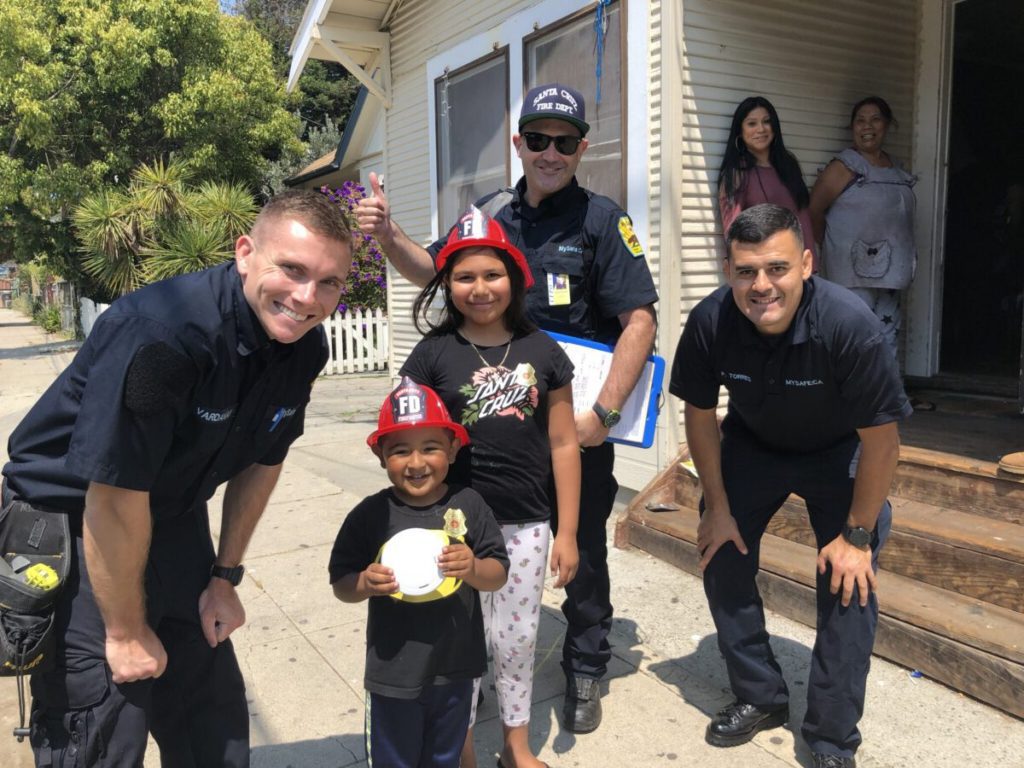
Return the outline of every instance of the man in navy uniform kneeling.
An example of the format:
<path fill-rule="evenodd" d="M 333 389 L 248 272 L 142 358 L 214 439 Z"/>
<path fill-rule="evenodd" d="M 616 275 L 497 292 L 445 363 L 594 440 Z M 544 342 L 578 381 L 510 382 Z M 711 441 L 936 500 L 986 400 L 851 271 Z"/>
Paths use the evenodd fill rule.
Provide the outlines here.
<path fill-rule="evenodd" d="M 728 229 L 724 270 L 728 283 L 701 301 L 689 316 L 673 362 L 669 391 L 685 401 L 685 434 L 703 489 L 697 544 L 705 589 L 735 700 L 712 719 L 705 738 L 721 748 L 745 743 L 761 730 L 787 722 L 789 693 L 770 646 L 756 579 L 760 540 L 770 519 L 792 492 L 805 500 L 817 543 L 817 636 L 813 651 L 803 735 L 814 754 L 815 768 L 851 768 L 861 739 L 857 724 L 863 712 L 865 687 L 878 616 L 876 585 L 877 555 L 891 528 L 891 508 L 887 498 L 899 456 L 898 422 L 912 411 L 879 321 L 854 293 L 811 274 L 811 251 L 805 250 L 797 217 L 785 208 L 765 203 L 745 210 Z M 728 410 L 719 432 L 716 410 L 721 385 L 729 392 Z"/>

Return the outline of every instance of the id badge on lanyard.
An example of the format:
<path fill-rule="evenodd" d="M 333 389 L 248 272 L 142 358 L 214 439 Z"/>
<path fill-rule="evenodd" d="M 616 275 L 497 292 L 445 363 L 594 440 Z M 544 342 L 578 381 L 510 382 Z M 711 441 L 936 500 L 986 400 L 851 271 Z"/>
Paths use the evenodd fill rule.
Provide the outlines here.
<path fill-rule="evenodd" d="M 565 273 L 559 274 L 547 273 L 547 282 L 548 306 L 565 306 L 571 304 L 571 296 L 569 275 Z"/>

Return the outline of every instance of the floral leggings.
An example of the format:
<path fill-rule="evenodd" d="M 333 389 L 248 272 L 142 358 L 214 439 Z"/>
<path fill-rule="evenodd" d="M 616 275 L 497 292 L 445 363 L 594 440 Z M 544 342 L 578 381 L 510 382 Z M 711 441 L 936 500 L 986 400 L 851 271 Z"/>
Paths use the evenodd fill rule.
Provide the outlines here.
<path fill-rule="evenodd" d="M 493 660 L 493 670 L 500 716 L 504 725 L 512 727 L 528 724 L 530 717 L 534 662 L 550 535 L 549 523 L 545 522 L 500 524 L 510 561 L 510 568 L 506 584 L 498 591 L 480 593 L 487 644 Z M 474 684 L 473 707 L 470 724 L 475 724 L 480 678 Z"/>

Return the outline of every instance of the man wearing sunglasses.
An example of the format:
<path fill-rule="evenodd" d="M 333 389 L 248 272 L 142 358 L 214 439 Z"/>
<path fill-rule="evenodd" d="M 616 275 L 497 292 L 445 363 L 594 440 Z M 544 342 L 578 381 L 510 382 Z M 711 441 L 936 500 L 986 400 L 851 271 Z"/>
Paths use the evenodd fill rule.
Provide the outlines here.
<path fill-rule="evenodd" d="M 578 437 L 582 448 L 582 481 L 578 538 L 580 564 L 575 580 L 568 585 L 563 609 L 568 625 L 562 654 L 568 688 L 563 713 L 566 729 L 578 733 L 592 732 L 601 722 L 600 683 L 611 655 L 607 638 L 612 622 L 607 554 L 606 525 L 619 487 L 613 475 L 614 451 L 607 434 L 619 419 L 619 411 L 638 379 L 655 338 L 657 292 L 629 216 L 612 200 L 580 187 L 574 175 L 588 145 L 584 98 L 576 89 L 556 83 L 535 87 L 526 94 L 513 143 L 525 172 L 514 188 L 501 190 L 476 201 L 477 206 L 499 221 L 515 245 L 525 254 L 536 282 L 527 295 L 527 312 L 542 329 L 616 345 L 612 365 L 595 403 L 576 404 Z M 448 236 L 424 248 L 413 242 L 391 218 L 389 206 L 375 174 L 370 175 L 372 194 L 354 210 L 362 232 L 375 236 L 396 269 L 411 282 L 424 286 L 434 274 L 434 260 Z"/>

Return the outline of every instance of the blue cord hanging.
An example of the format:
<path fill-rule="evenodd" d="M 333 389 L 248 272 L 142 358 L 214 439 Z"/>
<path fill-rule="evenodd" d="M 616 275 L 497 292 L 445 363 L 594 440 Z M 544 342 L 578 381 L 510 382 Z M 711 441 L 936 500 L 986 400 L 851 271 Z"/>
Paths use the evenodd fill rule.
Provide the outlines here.
<path fill-rule="evenodd" d="M 596 93 L 595 104 L 601 104 L 601 91 L 603 68 L 603 61 L 604 45 L 608 24 L 608 14 L 607 9 L 611 4 L 612 0 L 598 0 L 595 12 L 594 26 L 596 42 L 596 66 L 595 70 L 596 80 Z"/>

